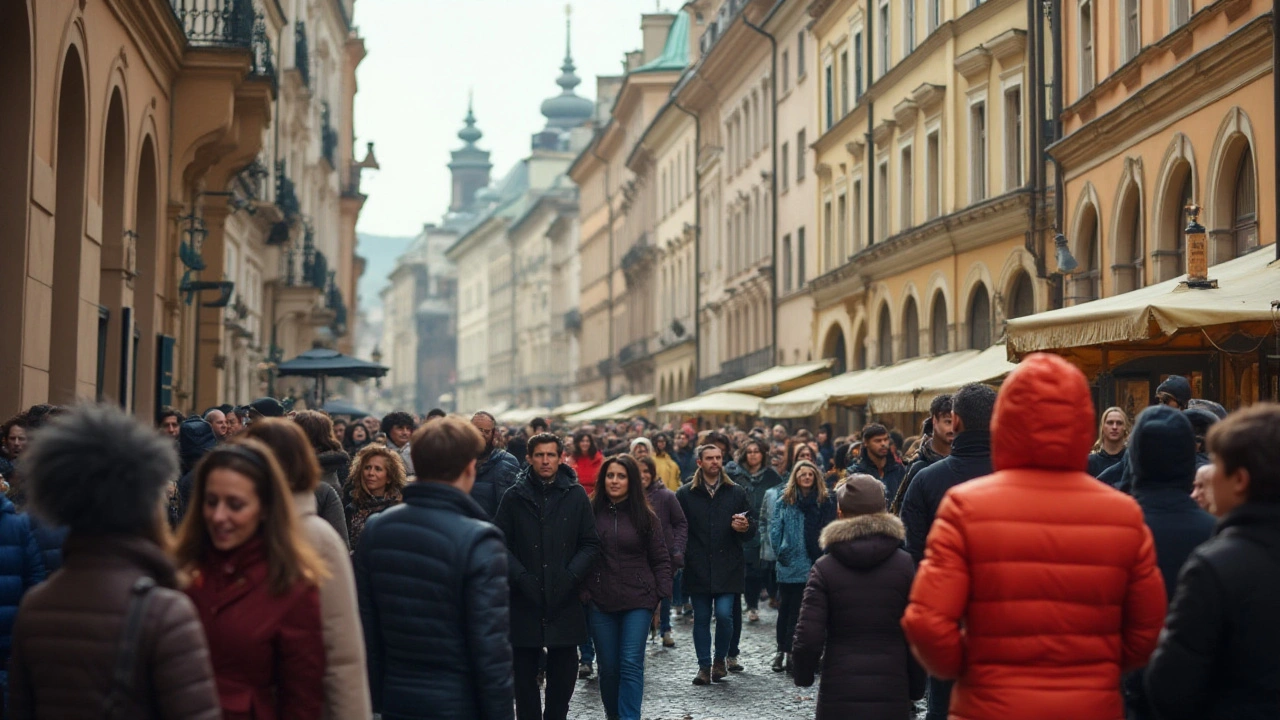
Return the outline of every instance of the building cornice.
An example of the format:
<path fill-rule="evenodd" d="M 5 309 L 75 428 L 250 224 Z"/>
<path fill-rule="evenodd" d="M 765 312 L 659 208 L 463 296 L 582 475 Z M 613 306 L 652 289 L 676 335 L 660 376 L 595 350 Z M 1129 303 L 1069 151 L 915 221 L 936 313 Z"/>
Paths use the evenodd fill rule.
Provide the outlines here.
<path fill-rule="evenodd" d="M 172 80 L 182 67 L 183 56 L 187 41 L 182 26 L 167 2 L 156 2 L 152 0 L 110 0 L 109 4 L 142 56 L 139 60 L 145 64 L 157 85 L 167 92 L 172 86 Z M 121 55 L 126 56 L 122 49 Z"/>

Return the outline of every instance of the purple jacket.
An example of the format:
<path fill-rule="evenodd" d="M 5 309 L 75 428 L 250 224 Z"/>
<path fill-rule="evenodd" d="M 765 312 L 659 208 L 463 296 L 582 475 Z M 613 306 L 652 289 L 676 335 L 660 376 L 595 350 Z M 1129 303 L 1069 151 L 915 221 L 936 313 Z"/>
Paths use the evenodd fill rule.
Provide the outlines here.
<path fill-rule="evenodd" d="M 597 533 L 601 542 L 601 555 L 593 570 L 588 576 L 586 591 L 594 605 L 603 612 L 616 612 L 638 609 L 655 610 L 662 598 L 671 597 L 672 575 L 671 563 L 660 525 L 657 521 L 646 540 L 632 523 L 625 499 L 619 506 L 607 502 L 595 515 Z"/>
<path fill-rule="evenodd" d="M 669 489 L 659 480 L 655 479 L 646 491 L 647 498 L 651 506 L 663 528 L 665 543 L 670 555 L 673 573 L 684 566 L 684 555 L 688 534 L 688 524 L 674 492 Z"/>

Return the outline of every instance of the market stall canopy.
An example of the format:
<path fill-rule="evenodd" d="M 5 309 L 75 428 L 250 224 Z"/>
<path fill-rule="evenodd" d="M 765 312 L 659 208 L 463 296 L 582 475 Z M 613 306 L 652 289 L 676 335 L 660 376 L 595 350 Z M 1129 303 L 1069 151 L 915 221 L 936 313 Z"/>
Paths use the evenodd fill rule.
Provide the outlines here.
<path fill-rule="evenodd" d="M 495 403 L 487 408 L 480 408 L 477 410 L 484 410 L 493 416 L 495 420 L 508 411 L 511 407 L 510 401 L 504 401 L 506 400 Z"/>
<path fill-rule="evenodd" d="M 834 363 L 834 359 L 827 359 L 793 365 L 780 365 L 744 378 L 709 389 L 702 395 L 730 392 L 765 396 L 820 381 L 826 377 Z"/>
<path fill-rule="evenodd" d="M 346 401 L 338 399 L 331 399 L 324 403 L 322 410 L 332 416 L 339 415 L 351 416 L 357 418 L 368 416 L 370 413 Z"/>
<path fill-rule="evenodd" d="M 1208 276 L 1217 281 L 1219 287 L 1210 289 L 1188 289 L 1185 276 L 1114 296 L 1008 321 L 1007 342 L 1010 356 L 1018 357 L 1034 351 L 1062 349 L 1121 342 L 1136 342 L 1174 334 L 1181 330 L 1226 325 L 1239 329 L 1248 324 L 1272 325 L 1274 317 L 1271 302 L 1280 299 L 1280 261 L 1273 261 L 1273 249 L 1269 245 L 1243 256 L 1211 267 Z"/>
<path fill-rule="evenodd" d="M 740 414 L 759 415 L 762 399 L 754 395 L 732 392 L 709 392 L 704 394 L 658 407 L 659 412 L 673 413 L 687 415 Z"/>
<path fill-rule="evenodd" d="M 572 402 L 563 404 L 553 409 L 550 414 L 556 417 L 565 417 L 583 412 L 599 404 L 594 401 L 582 401 L 578 402 Z"/>
<path fill-rule="evenodd" d="M 869 407 L 876 413 L 915 412 L 927 412 L 932 398 L 940 394 L 953 392 L 970 383 L 984 383 L 1001 379 L 1017 365 L 1007 360 L 1007 347 L 1002 343 L 981 351 L 972 350 L 946 354 L 932 359 L 937 361 L 952 355 L 959 358 L 959 362 L 947 368 L 932 372 L 922 368 L 921 374 L 891 386 L 882 387 L 869 397 Z"/>
<path fill-rule="evenodd" d="M 386 366 L 345 355 L 335 350 L 323 348 L 313 348 L 290 360 L 280 363 L 277 370 L 279 376 L 336 377 L 359 379 L 384 377 L 389 370 Z"/>
<path fill-rule="evenodd" d="M 639 394 L 635 395 L 624 395 L 603 404 L 595 408 L 567 417 L 566 421 L 574 424 L 604 420 L 625 419 L 637 413 L 633 412 L 653 402 L 655 397 L 650 394 Z"/>
<path fill-rule="evenodd" d="M 506 411 L 496 418 L 498 422 L 505 425 L 524 425 L 538 417 L 547 417 L 551 415 L 551 409 L 543 407 L 536 407 L 532 408 L 519 408 Z"/>
<path fill-rule="evenodd" d="M 909 359 L 894 365 L 848 372 L 828 379 L 763 401 L 761 407 L 761 416 L 769 418 L 800 418 L 815 415 L 831 404 L 854 405 L 865 404 L 869 397 L 888 387 L 921 379 L 950 368 L 977 353 L 969 350 L 969 353 L 950 353 L 934 357 Z"/>

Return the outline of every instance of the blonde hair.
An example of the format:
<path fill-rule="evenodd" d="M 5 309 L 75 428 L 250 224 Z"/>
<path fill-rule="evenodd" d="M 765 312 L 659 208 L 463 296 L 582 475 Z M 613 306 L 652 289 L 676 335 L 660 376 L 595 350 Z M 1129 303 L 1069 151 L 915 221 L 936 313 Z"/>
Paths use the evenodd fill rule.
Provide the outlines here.
<path fill-rule="evenodd" d="M 817 492 L 817 501 L 820 505 L 826 502 L 828 492 L 824 478 L 815 463 L 805 460 L 799 460 L 792 469 L 785 488 L 782 494 L 782 499 L 787 503 L 793 505 L 797 502 L 800 491 L 797 481 L 799 471 L 807 469 L 814 474 L 814 486 Z"/>
<path fill-rule="evenodd" d="M 387 491 L 398 491 L 404 488 L 407 483 L 406 470 L 402 459 L 399 454 L 383 445 L 369 444 L 360 450 L 352 463 L 348 479 L 352 487 L 352 498 L 357 503 L 365 503 L 372 497 L 363 483 L 363 469 L 368 460 L 375 456 L 385 458 L 387 466 Z"/>
<path fill-rule="evenodd" d="M 1106 409 L 1100 417 L 1098 434 L 1097 439 L 1092 449 L 1093 453 L 1101 450 L 1103 446 L 1103 441 L 1107 416 L 1113 412 L 1119 413 L 1124 422 L 1125 438 L 1127 439 L 1132 426 L 1129 418 L 1125 410 L 1117 406 L 1113 406 Z"/>

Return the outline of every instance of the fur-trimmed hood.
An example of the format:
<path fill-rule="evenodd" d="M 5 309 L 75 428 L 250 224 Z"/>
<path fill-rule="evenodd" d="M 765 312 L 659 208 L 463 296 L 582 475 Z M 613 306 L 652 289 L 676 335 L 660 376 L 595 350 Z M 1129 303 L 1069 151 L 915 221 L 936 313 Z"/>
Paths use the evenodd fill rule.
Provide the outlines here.
<path fill-rule="evenodd" d="M 841 519 L 829 524 L 821 533 L 819 542 L 822 548 L 844 565 L 852 568 L 863 569 L 874 567 L 882 563 L 899 549 L 905 537 L 905 527 L 899 518 L 886 512 Z"/>

